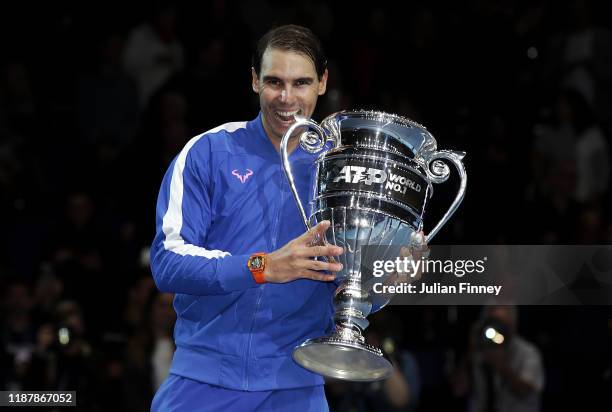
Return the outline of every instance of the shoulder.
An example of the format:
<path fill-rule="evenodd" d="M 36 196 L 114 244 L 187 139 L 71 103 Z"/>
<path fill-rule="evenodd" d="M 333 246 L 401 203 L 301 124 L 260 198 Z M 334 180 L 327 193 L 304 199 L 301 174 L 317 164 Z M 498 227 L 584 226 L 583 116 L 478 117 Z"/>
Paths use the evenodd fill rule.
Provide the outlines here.
<path fill-rule="evenodd" d="M 235 122 L 227 123 L 195 136 L 187 142 L 182 151 L 187 152 L 191 155 L 195 154 L 209 156 L 212 152 L 223 151 L 231 151 L 232 146 L 247 132 L 247 121 L 243 122 Z"/>
<path fill-rule="evenodd" d="M 241 122 L 230 122 L 217 127 L 205 132 L 201 135 L 204 139 L 208 139 L 213 149 L 220 149 L 231 144 L 246 134 L 248 122 L 245 121 Z"/>

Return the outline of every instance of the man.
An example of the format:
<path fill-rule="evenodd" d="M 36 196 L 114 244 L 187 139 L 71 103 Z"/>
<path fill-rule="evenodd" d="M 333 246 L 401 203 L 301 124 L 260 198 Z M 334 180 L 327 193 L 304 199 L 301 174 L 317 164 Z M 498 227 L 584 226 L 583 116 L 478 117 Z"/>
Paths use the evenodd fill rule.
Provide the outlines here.
<path fill-rule="evenodd" d="M 326 273 L 340 271 L 343 265 L 312 259 L 317 256 L 339 256 L 344 250 L 335 246 L 313 246 L 313 241 L 327 230 L 329 222 L 322 222 L 305 233 L 301 219 L 281 167 L 279 148 L 282 137 L 294 121 L 294 115 L 311 117 L 319 97 L 325 93 L 328 74 L 323 50 L 317 38 L 306 28 L 289 24 L 272 30 L 260 39 L 253 59 L 252 88 L 259 95 L 260 112 L 257 118 L 248 122 L 226 124 L 191 139 L 170 166 L 163 180 L 157 206 L 156 233 L 151 252 L 151 267 L 156 284 L 161 291 L 175 293 L 174 307 L 177 313 L 175 332 L 176 350 L 168 378 L 159 389 L 152 403 L 152 411 L 210 411 L 225 410 L 324 411 L 328 409 L 321 377 L 302 368 L 291 359 L 292 348 L 306 339 L 327 334 L 332 330 L 332 297 L 334 276 Z M 297 148 L 297 134 L 290 139 L 289 148 L 298 190 L 304 197 L 309 193 L 313 156 Z"/>
<path fill-rule="evenodd" d="M 536 412 L 540 410 L 540 397 L 544 384 L 544 372 L 540 350 L 517 334 L 518 314 L 515 306 L 486 306 L 481 319 L 475 326 L 471 335 L 468 355 L 457 372 L 454 387 L 456 395 L 470 394 L 469 410 L 476 412 L 494 411 L 503 412 Z"/>

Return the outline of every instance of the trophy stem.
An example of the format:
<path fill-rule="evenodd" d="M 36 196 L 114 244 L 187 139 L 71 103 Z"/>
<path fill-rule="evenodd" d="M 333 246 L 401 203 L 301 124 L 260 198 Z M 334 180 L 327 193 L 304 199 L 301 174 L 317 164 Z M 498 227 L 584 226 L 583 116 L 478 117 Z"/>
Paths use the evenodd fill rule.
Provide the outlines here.
<path fill-rule="evenodd" d="M 334 320 L 336 327 L 334 332 L 330 336 L 311 339 L 296 347 L 293 354 L 293 358 L 297 363 L 310 370 L 329 377 L 357 381 L 373 381 L 383 379 L 389 376 L 393 369 L 392 365 L 380 349 L 366 343 L 363 334 L 369 323 L 366 318 L 372 307 L 369 294 L 361 287 L 361 274 L 357 272 L 349 272 L 336 291 L 334 298 Z"/>
<path fill-rule="evenodd" d="M 338 324 L 337 322 L 335 331 L 331 337 L 340 340 L 356 342 L 361 344 L 365 344 L 365 339 L 363 336 L 363 331 L 356 325 L 344 324 L 346 323 Z"/>
<path fill-rule="evenodd" d="M 366 318 L 370 313 L 372 306 L 369 293 L 361 287 L 361 274 L 358 272 L 351 272 L 342 282 L 337 289 L 334 296 L 334 320 L 337 328 L 343 328 L 351 330 L 361 336 L 363 331 L 368 327 L 369 323 Z"/>

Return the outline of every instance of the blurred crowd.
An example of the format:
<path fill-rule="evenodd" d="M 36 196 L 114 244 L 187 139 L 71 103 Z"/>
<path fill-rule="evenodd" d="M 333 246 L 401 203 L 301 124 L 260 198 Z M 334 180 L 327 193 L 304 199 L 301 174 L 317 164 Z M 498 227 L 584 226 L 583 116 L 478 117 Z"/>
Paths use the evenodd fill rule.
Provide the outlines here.
<path fill-rule="evenodd" d="M 154 206 L 161 179 L 170 162 L 190 137 L 226 122 L 249 120 L 257 115 L 257 100 L 250 87 L 250 61 L 253 42 L 274 24 L 295 23 L 310 27 L 322 40 L 329 58 L 329 88 L 318 104 L 316 120 L 342 109 L 378 109 L 406 116 L 426 125 L 444 149 L 465 150 L 470 185 L 463 206 L 435 242 L 451 244 L 598 244 L 612 241 L 610 164 L 612 127 L 612 28 L 609 5 L 592 1 L 504 1 L 365 3 L 304 0 L 295 4 L 273 0 L 213 1 L 189 4 L 182 2 L 77 3 L 40 3 L 27 1 L 3 7 L 0 16 L 0 208 L 4 230 L 0 245 L 0 390 L 78 390 L 79 404 L 92 410 L 148 410 L 152 395 L 167 373 L 173 352 L 172 331 L 174 319 L 172 296 L 157 293 L 148 269 L 148 248 L 154 233 Z M 389 344 L 403 375 L 386 386 L 330 385 L 328 398 L 343 411 L 392 410 L 440 410 L 447 407 L 468 408 L 470 394 L 455 386 L 468 348 L 468 331 L 480 315 L 475 308 L 394 308 L 389 309 L 389 328 L 371 332 L 373 340 Z M 543 353 L 546 383 L 542 388 L 545 411 L 566 405 L 573 391 L 610 384 L 610 311 L 606 308 L 520 308 L 529 314 L 520 327 Z M 426 217 L 433 223 L 448 206 L 454 189 L 439 188 Z M 405 398 L 387 399 L 388 393 L 405 394 Z M 579 379 L 588 372 L 596 383 Z"/>

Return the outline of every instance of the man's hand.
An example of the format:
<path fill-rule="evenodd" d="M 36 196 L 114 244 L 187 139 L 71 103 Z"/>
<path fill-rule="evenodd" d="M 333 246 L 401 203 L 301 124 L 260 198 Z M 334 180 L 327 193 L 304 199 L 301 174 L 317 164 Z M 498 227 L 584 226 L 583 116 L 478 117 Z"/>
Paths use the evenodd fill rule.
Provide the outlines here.
<path fill-rule="evenodd" d="M 425 237 L 422 231 L 413 233 L 409 245 L 401 247 L 400 252 L 400 258 L 407 258 L 416 262 L 420 261 L 422 259 L 427 259 L 429 255 L 429 249 L 425 241 Z M 423 266 L 421 263 L 418 267 L 417 273 L 393 273 L 392 280 L 398 284 L 409 284 L 420 279 L 423 272 Z"/>
<path fill-rule="evenodd" d="M 328 244 L 324 245 L 314 244 L 320 239 L 325 239 L 325 233 L 330 225 L 330 221 L 322 221 L 302 235 L 291 241 L 281 248 L 267 255 L 266 267 L 264 271 L 265 281 L 273 283 L 284 283 L 303 278 L 322 281 L 331 281 L 335 280 L 335 275 L 321 273 L 316 271 L 338 272 L 342 269 L 342 264 L 311 259 L 318 256 L 340 256 L 343 252 L 343 248 Z"/>

